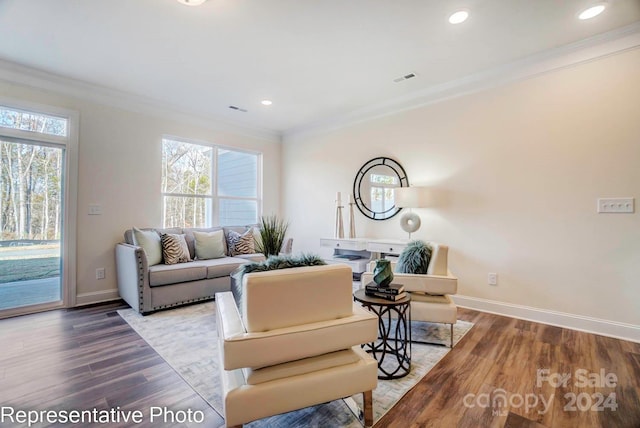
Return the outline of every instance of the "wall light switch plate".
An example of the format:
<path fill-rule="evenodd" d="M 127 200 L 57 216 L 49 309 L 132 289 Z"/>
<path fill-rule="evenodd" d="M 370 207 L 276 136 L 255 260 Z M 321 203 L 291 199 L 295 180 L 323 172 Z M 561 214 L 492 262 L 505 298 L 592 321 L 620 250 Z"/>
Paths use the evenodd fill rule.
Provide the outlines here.
<path fill-rule="evenodd" d="M 598 198 L 597 213 L 634 213 L 634 198 Z"/>
<path fill-rule="evenodd" d="M 89 207 L 89 215 L 101 215 L 102 213 L 102 206 L 97 204 L 90 204 Z"/>

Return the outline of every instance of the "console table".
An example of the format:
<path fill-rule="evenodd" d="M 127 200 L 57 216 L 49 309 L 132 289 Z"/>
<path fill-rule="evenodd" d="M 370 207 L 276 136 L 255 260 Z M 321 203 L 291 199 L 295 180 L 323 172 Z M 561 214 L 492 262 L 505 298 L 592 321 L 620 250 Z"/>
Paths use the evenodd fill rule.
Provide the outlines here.
<path fill-rule="evenodd" d="M 328 264 L 337 263 L 344 263 L 351 266 L 352 270 L 355 275 L 359 275 L 367 270 L 367 265 L 370 261 L 390 256 L 398 256 L 404 249 L 409 241 L 408 240 L 365 238 L 320 238 L 320 247 L 333 248 L 333 255 L 325 260 Z"/>

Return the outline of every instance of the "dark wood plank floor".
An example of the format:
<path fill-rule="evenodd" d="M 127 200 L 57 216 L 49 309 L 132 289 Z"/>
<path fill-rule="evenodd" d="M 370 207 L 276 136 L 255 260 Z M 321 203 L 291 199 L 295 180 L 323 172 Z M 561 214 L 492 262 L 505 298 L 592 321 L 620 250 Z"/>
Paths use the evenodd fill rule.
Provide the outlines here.
<path fill-rule="evenodd" d="M 118 316 L 116 309 L 129 307 L 119 303 L 78 309 L 54 311 L 0 320 L 0 405 L 25 410 L 85 410 L 90 409 L 107 410 L 119 407 L 124 411 L 142 410 L 144 423 L 134 426 L 219 427 L 224 425 L 224 420 L 139 336 Z M 151 407 L 166 407 L 174 412 L 191 410 L 204 412 L 205 424 L 162 422 L 165 416 L 155 417 L 155 424 L 149 424 Z M 92 426 L 126 427 L 132 424 L 121 423 L 108 425 L 96 424 Z M 0 426 L 15 427 L 6 421 Z"/>
<path fill-rule="evenodd" d="M 573 427 L 640 428 L 640 344 L 531 322 L 463 309 L 459 309 L 459 319 L 473 322 L 475 327 L 378 423 L 375 427 L 505 427 L 514 428 Z M 615 374 L 617 379 L 604 386 L 594 376 L 602 371 Z M 561 379 L 557 375 L 568 374 L 572 376 Z M 550 404 L 545 408 L 542 398 Z M 538 376 L 543 382 L 538 385 Z M 548 376 L 551 382 L 542 379 Z M 604 400 L 611 395 L 614 399 Z"/>
<path fill-rule="evenodd" d="M 511 428 L 556 427 L 611 427 L 640 428 L 640 344 L 632 343 L 545 325 L 461 309 L 458 318 L 474 322 L 475 326 L 447 356 L 378 423 L 375 427 L 507 427 Z M 75 409 L 102 409 L 143 410 L 145 423 L 135 426 L 195 426 L 218 427 L 224 424 L 223 419 L 172 370 L 115 312 L 124 304 L 117 303 L 86 308 L 56 311 L 0 320 L 0 405 L 26 410 Z M 149 423 L 149 408 L 165 406 L 173 411 L 190 409 L 204 412 L 205 423 Z M 577 370 L 584 370 L 585 374 L 600 373 L 601 369 L 616 375 L 615 386 L 580 386 L 575 374 Z M 546 370 L 552 381 L 559 381 L 555 374 L 571 373 L 572 378 L 557 388 L 547 382 L 537 385 L 537 370 Z M 604 411 L 597 411 L 599 394 L 606 397 L 615 392 L 615 402 L 600 403 Z M 541 400 L 534 406 L 534 395 L 548 400 L 553 395 L 547 410 Z M 574 411 L 564 394 L 575 394 Z M 123 423 L 109 426 L 129 426 Z"/>

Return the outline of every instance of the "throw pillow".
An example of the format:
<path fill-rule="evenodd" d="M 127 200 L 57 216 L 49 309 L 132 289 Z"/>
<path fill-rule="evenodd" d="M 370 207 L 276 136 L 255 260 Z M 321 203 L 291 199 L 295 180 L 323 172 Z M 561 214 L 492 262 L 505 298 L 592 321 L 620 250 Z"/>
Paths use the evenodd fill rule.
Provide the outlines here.
<path fill-rule="evenodd" d="M 227 240 L 227 244 L 230 256 L 245 254 L 251 254 L 255 253 L 254 238 L 252 227 L 242 234 L 240 234 L 232 230 L 228 230 Z"/>
<path fill-rule="evenodd" d="M 224 233 L 222 229 L 217 231 L 209 232 L 203 232 L 193 231 L 195 246 L 195 252 L 197 259 L 203 260 L 206 259 L 212 259 L 225 257 L 224 238 Z"/>
<path fill-rule="evenodd" d="M 133 233 L 135 244 L 143 248 L 147 257 L 148 266 L 150 266 L 162 263 L 162 250 L 160 237 L 156 231 L 152 230 L 143 230 L 133 227 Z"/>
<path fill-rule="evenodd" d="M 165 264 L 169 265 L 173 264 L 189 262 L 191 260 L 187 244 L 185 239 L 185 235 L 181 234 L 161 234 L 162 253 L 164 258 Z"/>
<path fill-rule="evenodd" d="M 254 250 L 258 250 L 258 249 L 262 248 L 263 243 L 262 242 L 262 238 L 260 228 L 256 227 L 252 227 L 253 234 L 254 240 Z"/>
<path fill-rule="evenodd" d="M 432 253 L 432 249 L 423 241 L 416 240 L 409 242 L 407 246 L 400 255 L 396 267 L 395 272 L 399 273 L 422 274 L 427 274 L 428 267 Z"/>

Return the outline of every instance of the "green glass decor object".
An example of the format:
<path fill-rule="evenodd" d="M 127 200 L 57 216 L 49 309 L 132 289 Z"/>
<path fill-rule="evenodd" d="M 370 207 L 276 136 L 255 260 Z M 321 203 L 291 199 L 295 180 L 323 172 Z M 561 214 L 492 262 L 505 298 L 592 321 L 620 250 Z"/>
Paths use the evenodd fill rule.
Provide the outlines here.
<path fill-rule="evenodd" d="M 385 287 L 389 285 L 393 279 L 393 270 L 392 272 L 390 261 L 386 259 L 380 259 L 376 261 L 376 265 L 373 272 L 373 280 L 378 286 Z"/>

